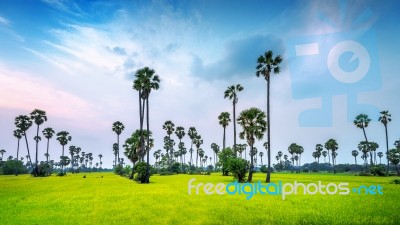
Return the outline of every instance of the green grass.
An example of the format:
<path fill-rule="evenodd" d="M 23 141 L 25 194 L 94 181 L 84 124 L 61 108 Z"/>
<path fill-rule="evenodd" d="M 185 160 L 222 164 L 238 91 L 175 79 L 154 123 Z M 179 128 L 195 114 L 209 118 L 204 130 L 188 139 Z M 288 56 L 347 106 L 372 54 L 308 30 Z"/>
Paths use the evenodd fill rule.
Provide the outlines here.
<path fill-rule="evenodd" d="M 200 182 L 227 183 L 232 181 L 232 177 L 224 177 L 219 174 L 213 174 L 209 176 L 199 175 L 151 176 L 151 184 L 138 184 L 125 178 L 109 173 L 86 173 L 87 178 L 83 179 L 83 173 L 61 177 L 32 178 L 28 175 L 14 176 L 0 176 L 0 224 L 144 224 L 300 224 L 400 224 L 400 185 L 388 184 L 392 177 L 361 177 L 352 175 L 332 174 L 272 174 L 272 181 L 292 182 L 296 180 L 303 183 L 316 182 L 331 183 L 348 182 L 350 188 L 362 185 L 375 185 L 380 184 L 383 188 L 384 195 L 359 195 L 352 193 L 348 195 L 292 195 L 283 200 L 281 196 L 261 195 L 255 195 L 251 200 L 246 200 L 244 195 L 214 195 L 196 194 L 188 195 L 188 181 L 192 178 L 196 178 L 195 184 Z M 255 174 L 254 181 L 264 180 L 264 174 Z"/>

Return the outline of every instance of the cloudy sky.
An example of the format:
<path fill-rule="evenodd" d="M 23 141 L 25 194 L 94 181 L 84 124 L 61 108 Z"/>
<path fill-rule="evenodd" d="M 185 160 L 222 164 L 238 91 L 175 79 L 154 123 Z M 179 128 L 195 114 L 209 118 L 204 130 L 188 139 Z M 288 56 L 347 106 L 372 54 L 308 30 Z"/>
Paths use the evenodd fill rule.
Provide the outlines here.
<path fill-rule="evenodd" d="M 213 1 L 106 1 L 32 0 L 22 1 L 2 0 L 0 7 L 0 148 L 7 150 L 6 156 L 16 154 L 17 141 L 13 136 L 15 117 L 22 114 L 28 115 L 35 107 L 46 111 L 49 120 L 41 127 L 51 127 L 58 131 L 67 130 L 72 136 L 71 144 L 95 155 L 103 154 L 104 167 L 111 167 L 113 158 L 112 145 L 117 139 L 111 128 L 113 121 L 121 121 L 127 126 L 120 139 L 124 140 L 139 126 L 137 94 L 132 88 L 133 72 L 145 66 L 153 67 L 161 78 L 161 88 L 150 95 L 150 128 L 155 139 L 155 150 L 163 148 L 163 138 L 166 134 L 161 125 L 167 120 L 172 120 L 176 126 L 195 127 L 204 139 L 203 149 L 211 156 L 210 143 L 222 144 L 222 128 L 218 123 L 218 115 L 224 111 L 232 112 L 232 103 L 223 97 L 223 93 L 229 85 L 241 83 L 245 88 L 239 95 L 238 112 L 253 106 L 266 110 L 266 81 L 255 76 L 256 59 L 268 49 L 284 58 L 281 74 L 273 76 L 271 83 L 271 113 L 272 156 L 280 150 L 287 154 L 287 147 L 294 142 L 304 146 L 303 162 L 313 162 L 311 155 L 317 143 L 324 143 L 331 137 L 339 142 L 338 163 L 353 163 L 351 152 L 363 138 L 362 131 L 354 126 L 351 121 L 356 114 L 366 112 L 374 121 L 366 130 L 369 139 L 381 145 L 379 151 L 384 151 L 384 128 L 377 120 L 377 110 L 390 110 L 393 121 L 389 126 L 389 144 L 400 138 L 399 74 L 400 66 L 398 59 L 400 50 L 399 5 L 398 1 L 228 1 L 219 0 Z M 54 138 L 50 143 L 50 157 L 57 160 L 61 154 L 61 147 Z M 233 145 L 233 124 L 227 128 L 227 145 Z M 31 128 L 28 133 L 30 148 L 34 148 L 35 129 Z M 40 142 L 40 159 L 44 160 L 46 142 Z M 21 143 L 21 156 L 27 155 L 26 147 Z M 266 138 L 256 144 L 259 150 L 265 151 L 262 146 Z M 189 137 L 183 138 L 189 148 Z"/>

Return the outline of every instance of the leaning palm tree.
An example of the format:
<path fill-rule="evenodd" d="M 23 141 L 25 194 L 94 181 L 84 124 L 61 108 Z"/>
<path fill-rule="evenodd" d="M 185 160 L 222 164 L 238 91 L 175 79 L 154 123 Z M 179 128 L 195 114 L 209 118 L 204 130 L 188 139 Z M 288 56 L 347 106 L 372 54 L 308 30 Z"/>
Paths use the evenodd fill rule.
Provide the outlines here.
<path fill-rule="evenodd" d="M 64 166 L 66 163 L 66 158 L 64 156 L 64 148 L 68 143 L 68 142 L 72 140 L 72 137 L 68 134 L 70 133 L 66 131 L 62 131 L 55 134 L 57 135 L 57 139 L 62 147 L 62 159 L 64 159 L 64 163 L 62 165 L 62 173 L 64 173 Z"/>
<path fill-rule="evenodd" d="M 239 137 L 246 140 L 250 147 L 250 152 L 252 155 L 254 148 L 254 144 L 256 139 L 258 140 L 262 139 L 267 128 L 267 123 L 265 120 L 266 116 L 264 112 L 259 109 L 254 107 L 241 112 L 238 118 L 238 123 L 243 127 L 243 131 L 239 133 Z M 249 157 L 251 158 L 250 163 L 250 167 L 249 171 L 248 182 L 252 182 L 253 166 L 253 157 Z M 270 171 L 270 165 L 268 165 L 268 174 Z"/>
<path fill-rule="evenodd" d="M 391 113 L 390 115 L 388 111 L 382 111 L 381 114 L 380 118 L 379 116 L 379 121 L 383 124 L 385 128 L 386 142 L 386 146 L 387 166 L 386 175 L 388 175 L 389 169 L 389 152 L 388 139 L 388 135 L 387 126 L 390 121 L 391 123 Z"/>
<path fill-rule="evenodd" d="M 124 129 L 125 128 L 123 123 L 119 121 L 117 121 L 113 123 L 112 127 L 112 131 L 114 131 L 117 135 L 117 144 L 118 148 L 117 152 L 118 164 L 120 164 L 120 160 L 119 149 L 120 144 L 119 139 L 120 135 Z"/>
<path fill-rule="evenodd" d="M 155 70 L 149 68 L 149 67 L 145 67 L 137 71 L 135 76 L 136 80 L 134 82 L 134 89 L 139 90 L 140 97 L 143 99 L 143 104 L 145 101 L 146 105 L 146 123 L 147 132 L 151 132 L 149 130 L 149 99 L 151 91 L 152 90 L 157 90 L 159 89 L 160 79 L 158 75 L 156 74 Z M 146 176 L 145 183 L 149 183 L 149 178 L 150 174 L 149 167 L 149 154 L 147 154 L 146 161 L 147 161 L 146 170 Z M 150 135 L 148 135 L 147 138 L 147 142 L 146 151 L 150 151 Z M 142 148 L 142 152 L 144 148 L 144 146 L 143 145 Z M 142 136 L 142 141 L 143 139 L 143 134 Z M 141 122 L 143 123 L 143 119 L 142 120 Z M 141 129 L 142 131 L 142 127 L 141 125 Z"/>
<path fill-rule="evenodd" d="M 42 132 L 42 133 L 47 140 L 47 150 L 46 152 L 48 156 L 46 158 L 46 162 L 49 163 L 49 156 L 48 158 L 49 154 L 48 155 L 49 147 L 49 138 L 50 140 L 53 136 L 55 132 L 52 128 L 49 127 L 45 128 Z"/>
<path fill-rule="evenodd" d="M 366 135 L 365 128 L 368 127 L 369 123 L 372 120 L 367 116 L 369 115 L 364 114 L 360 114 L 358 115 L 357 115 L 353 123 L 358 128 L 362 129 L 364 136 L 366 142 L 368 142 L 367 136 Z M 373 165 L 373 160 L 372 153 L 370 150 L 370 164 Z"/>
<path fill-rule="evenodd" d="M 234 146 L 233 144 L 234 150 L 234 155 L 237 156 L 236 143 L 236 105 L 238 101 L 237 93 L 243 91 L 244 88 L 239 84 L 235 85 L 233 85 L 228 87 L 228 88 L 224 93 L 224 98 L 229 98 L 233 103 L 233 119 L 234 137 Z"/>
<path fill-rule="evenodd" d="M 229 122 L 231 122 L 230 115 L 228 112 L 223 112 L 218 116 L 219 122 L 219 123 L 223 128 L 224 129 L 223 134 L 223 149 L 225 149 L 226 145 L 226 134 L 225 136 L 226 130 L 227 125 L 228 127 Z"/>
<path fill-rule="evenodd" d="M 23 135 L 25 138 L 27 149 L 28 155 L 27 160 L 28 158 L 31 166 L 32 166 L 31 156 L 30 154 L 29 147 L 27 139 L 26 131 L 31 127 L 33 122 L 32 121 L 29 116 L 23 115 L 19 115 L 19 116 L 15 118 L 15 124 L 18 129 L 22 131 Z"/>
<path fill-rule="evenodd" d="M 16 130 L 14 130 L 14 137 L 16 137 L 18 141 L 17 144 L 17 151 L 16 160 L 18 161 L 19 156 L 19 152 L 20 140 L 22 137 L 22 131 L 18 129 Z M 17 164 L 16 166 L 15 175 L 18 176 Z"/>
<path fill-rule="evenodd" d="M 359 154 L 357 150 L 352 150 L 352 155 L 355 159 L 355 163 L 357 166 L 357 158 L 358 154 Z"/>
<path fill-rule="evenodd" d="M 257 59 L 256 74 L 257 77 L 263 76 L 267 83 L 267 133 L 267 137 L 269 145 L 267 153 L 268 161 L 268 166 L 270 167 L 271 150 L 270 147 L 271 146 L 270 131 L 271 122 L 270 121 L 270 82 L 271 82 L 270 78 L 272 71 L 275 75 L 280 73 L 280 68 L 279 64 L 282 62 L 282 58 L 279 54 L 275 57 L 273 57 L 273 51 L 269 50 L 270 51 L 267 51 Z M 268 171 L 266 180 L 269 184 L 270 180 L 270 173 L 268 169 Z"/>
<path fill-rule="evenodd" d="M 36 141 L 35 167 L 34 171 L 34 175 L 37 176 L 38 176 L 39 171 L 38 170 L 38 152 L 39 134 L 39 129 L 40 125 L 47 121 L 47 117 L 45 111 L 37 109 L 35 109 L 30 113 L 30 117 L 33 122 L 37 125 L 37 131 L 35 139 Z"/>

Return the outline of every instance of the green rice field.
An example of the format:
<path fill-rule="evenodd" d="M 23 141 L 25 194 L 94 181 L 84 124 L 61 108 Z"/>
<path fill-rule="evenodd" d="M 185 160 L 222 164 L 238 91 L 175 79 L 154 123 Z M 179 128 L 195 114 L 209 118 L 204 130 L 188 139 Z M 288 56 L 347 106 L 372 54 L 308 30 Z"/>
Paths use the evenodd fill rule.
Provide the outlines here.
<path fill-rule="evenodd" d="M 28 175 L 12 176 L 0 176 L 0 224 L 153 224 L 333 224 L 400 224 L 400 185 L 388 183 L 395 177 L 365 177 L 342 174 L 272 174 L 272 182 L 292 183 L 295 181 L 305 183 L 339 183 L 344 182 L 349 184 L 350 189 L 364 185 L 369 186 L 373 185 L 382 187 L 383 195 L 359 194 L 351 192 L 347 195 L 324 195 L 320 194 L 310 195 L 299 194 L 286 196 L 284 201 L 280 195 L 263 195 L 257 194 L 247 201 L 245 195 L 207 195 L 202 191 L 197 195 L 194 188 L 191 195 L 188 194 L 188 180 L 195 178 L 194 185 L 203 182 L 216 184 L 222 182 L 226 184 L 233 181 L 231 177 L 224 177 L 216 173 L 209 176 L 203 175 L 195 175 L 151 176 L 151 184 L 140 184 L 111 173 L 79 173 L 61 177 L 54 176 L 39 178 L 35 178 Z M 253 181 L 264 180 L 265 175 L 259 173 L 254 176 Z"/>

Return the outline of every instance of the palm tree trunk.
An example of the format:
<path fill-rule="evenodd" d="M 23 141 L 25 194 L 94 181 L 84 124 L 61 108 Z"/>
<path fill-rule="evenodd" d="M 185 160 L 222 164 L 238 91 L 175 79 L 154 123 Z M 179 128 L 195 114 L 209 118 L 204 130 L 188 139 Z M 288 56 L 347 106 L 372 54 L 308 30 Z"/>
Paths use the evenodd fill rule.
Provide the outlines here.
<path fill-rule="evenodd" d="M 224 150 L 226 145 L 225 144 L 226 139 L 225 136 L 226 128 L 224 125 L 223 138 L 223 148 Z"/>
<path fill-rule="evenodd" d="M 20 140 L 18 137 L 17 150 L 17 158 L 16 156 L 17 163 L 19 160 L 18 161 L 19 154 L 19 148 Z M 15 174 L 17 177 L 18 175 L 18 165 L 16 165 Z"/>
<path fill-rule="evenodd" d="M 24 130 L 25 142 L 26 140 L 27 151 L 29 156 L 29 160 L 32 167 L 31 155 L 30 154 L 27 138 L 26 133 Z"/>
<path fill-rule="evenodd" d="M 118 163 L 120 166 L 120 154 L 119 156 L 120 149 L 119 138 L 119 134 L 117 134 L 117 141 L 118 149 L 117 153 L 118 157 L 117 155 L 118 159 Z"/>
<path fill-rule="evenodd" d="M 388 149 L 389 151 L 388 142 L 388 138 L 387 125 L 385 125 L 386 142 L 387 153 L 386 151 L 387 158 L 387 166 L 386 175 L 388 175 L 389 171 L 389 158 Z"/>
<path fill-rule="evenodd" d="M 250 158 L 250 165 L 249 174 L 247 182 L 251 182 L 252 181 L 253 169 L 253 157 L 251 153 Z M 253 145 L 251 145 L 250 153 L 251 152 L 252 154 L 253 150 Z"/>
<path fill-rule="evenodd" d="M 39 173 L 38 168 L 38 145 L 39 139 L 37 138 L 36 141 L 36 149 L 35 164 L 35 176 L 38 176 L 38 171 Z M 37 133 L 36 138 L 37 136 L 38 137 L 39 129 L 39 124 L 37 127 Z"/>
<path fill-rule="evenodd" d="M 267 183 L 270 183 L 270 169 L 271 159 L 270 161 L 271 155 L 271 151 L 270 146 L 271 148 L 270 128 L 270 123 L 271 125 L 270 118 L 270 77 L 268 77 L 267 84 L 267 130 L 268 148 L 267 152 L 268 162 L 268 168 L 266 180 Z"/>
<path fill-rule="evenodd" d="M 62 172 L 63 174 L 64 172 L 64 168 L 63 170 L 64 166 L 63 162 L 61 162 Z M 64 145 L 62 145 L 62 155 L 64 158 Z"/>
<path fill-rule="evenodd" d="M 357 160 L 355 155 L 355 163 L 357 166 Z"/>
<path fill-rule="evenodd" d="M 149 168 L 149 161 L 150 141 L 149 142 L 150 138 L 149 123 L 149 95 L 147 95 L 146 106 L 146 120 L 147 136 L 147 143 L 146 152 L 147 150 L 146 160 L 147 164 L 146 165 L 146 178 L 145 183 L 149 183 L 149 175 L 150 177 Z"/>
<path fill-rule="evenodd" d="M 237 157 L 236 142 L 236 115 L 235 111 L 236 107 L 235 108 L 237 99 L 236 95 L 234 96 L 233 109 L 233 114 L 234 136 L 234 146 L 233 144 L 234 152 L 234 156 Z M 225 127 L 224 129 L 224 139 L 225 137 Z"/>
<path fill-rule="evenodd" d="M 371 151 L 369 151 L 370 155 L 370 163 L 372 167 L 373 164 L 373 156 Z M 367 143 L 369 143 L 366 135 L 365 128 L 364 127 L 362 128 L 365 139 Z"/>
<path fill-rule="evenodd" d="M 48 165 L 49 162 L 49 156 L 48 152 L 49 148 L 49 139 L 48 137 L 47 148 L 47 152 L 46 150 L 47 155 L 46 156 L 46 161 Z"/>
<path fill-rule="evenodd" d="M 327 149 L 328 153 L 327 156 L 328 154 L 328 161 L 330 165 L 330 158 L 329 149 Z"/>

